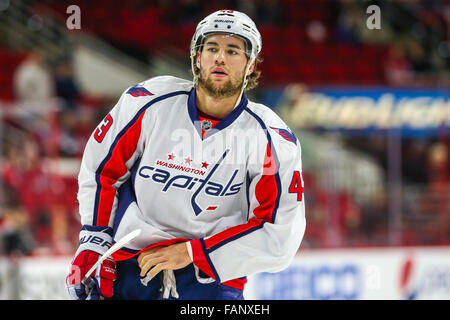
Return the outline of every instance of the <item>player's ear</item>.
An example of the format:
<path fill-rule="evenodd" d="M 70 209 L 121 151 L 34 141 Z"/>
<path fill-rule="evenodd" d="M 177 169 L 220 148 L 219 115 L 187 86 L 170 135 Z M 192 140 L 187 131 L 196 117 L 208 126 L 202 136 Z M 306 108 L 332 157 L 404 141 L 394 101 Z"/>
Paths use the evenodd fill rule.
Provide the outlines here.
<path fill-rule="evenodd" d="M 251 75 L 253 72 L 254 71 L 256 62 L 254 60 L 252 64 L 251 64 L 247 73 L 247 76 Z"/>
<path fill-rule="evenodd" d="M 196 64 L 197 68 L 201 69 L 200 68 L 200 53 L 201 55 L 200 51 L 198 51 L 196 57 Z"/>

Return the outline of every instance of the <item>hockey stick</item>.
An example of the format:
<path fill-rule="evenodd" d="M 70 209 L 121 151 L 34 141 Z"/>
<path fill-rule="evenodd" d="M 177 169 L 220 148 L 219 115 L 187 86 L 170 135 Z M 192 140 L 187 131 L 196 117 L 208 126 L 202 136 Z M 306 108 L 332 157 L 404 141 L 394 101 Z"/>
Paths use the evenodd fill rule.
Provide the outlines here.
<path fill-rule="evenodd" d="M 89 270 L 84 277 L 82 281 L 82 283 L 88 287 L 89 288 L 93 285 L 93 281 L 88 279 L 91 275 L 101 263 L 115 252 L 123 247 L 128 243 L 135 238 L 141 233 L 141 229 L 137 229 L 129 233 L 120 239 L 104 253 L 101 257 Z"/>

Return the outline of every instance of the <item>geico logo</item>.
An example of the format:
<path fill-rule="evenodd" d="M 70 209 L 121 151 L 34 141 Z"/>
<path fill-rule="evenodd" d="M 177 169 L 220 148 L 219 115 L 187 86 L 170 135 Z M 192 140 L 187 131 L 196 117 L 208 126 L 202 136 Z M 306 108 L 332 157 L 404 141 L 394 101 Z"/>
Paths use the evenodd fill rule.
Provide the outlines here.
<path fill-rule="evenodd" d="M 239 193 L 242 183 L 232 184 L 236 174 L 240 170 L 236 169 L 227 183 L 223 185 L 217 182 L 209 181 L 210 175 L 204 179 L 197 178 L 186 175 L 176 175 L 172 176 L 168 171 L 148 166 L 144 166 L 139 169 L 139 176 L 146 179 L 150 179 L 155 182 L 164 185 L 162 189 L 163 192 L 167 192 L 171 187 L 196 191 L 199 188 L 205 187 L 205 193 L 211 196 L 229 196 Z"/>
<path fill-rule="evenodd" d="M 341 266 L 325 265 L 317 266 L 310 268 L 302 266 L 292 266 L 286 270 L 277 274 L 263 273 L 257 276 L 257 291 L 260 292 L 258 299 L 266 300 L 277 299 L 289 300 L 306 299 L 320 300 L 339 299 L 347 299 L 351 300 L 360 298 L 363 287 L 363 280 L 360 268 L 356 265 L 350 264 L 346 264 Z"/>

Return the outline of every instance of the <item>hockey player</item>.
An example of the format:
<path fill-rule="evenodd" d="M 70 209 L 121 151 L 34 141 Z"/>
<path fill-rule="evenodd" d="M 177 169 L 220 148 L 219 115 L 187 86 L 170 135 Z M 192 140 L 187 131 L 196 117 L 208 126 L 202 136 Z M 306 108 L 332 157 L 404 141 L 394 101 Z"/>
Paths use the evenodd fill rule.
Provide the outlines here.
<path fill-rule="evenodd" d="M 256 86 L 259 73 L 256 68 L 261 47 L 261 37 L 253 21 L 245 14 L 230 10 L 222 10 L 211 14 L 199 23 L 193 36 L 190 51 L 193 81 L 166 76 L 152 78 L 125 90 L 117 104 L 99 125 L 87 144 L 80 169 L 78 198 L 82 225 L 79 245 L 66 281 L 70 295 L 76 299 L 96 299 L 100 297 L 118 299 L 242 299 L 247 276 L 259 272 L 277 272 L 289 266 L 299 247 L 305 230 L 305 221 L 300 143 L 281 119 L 268 107 L 249 101 L 243 92 Z M 103 262 L 92 276 L 89 288 L 79 282 L 112 243 L 134 229 L 142 229 L 141 235 Z"/>

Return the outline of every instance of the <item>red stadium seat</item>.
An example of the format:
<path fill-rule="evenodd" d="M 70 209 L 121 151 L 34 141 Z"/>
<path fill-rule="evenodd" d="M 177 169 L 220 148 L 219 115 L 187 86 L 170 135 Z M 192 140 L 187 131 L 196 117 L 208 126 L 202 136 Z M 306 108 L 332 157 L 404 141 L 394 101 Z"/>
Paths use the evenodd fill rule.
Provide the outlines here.
<path fill-rule="evenodd" d="M 13 83 L 14 74 L 16 69 L 23 60 L 25 58 L 25 54 L 21 52 L 16 52 L 8 50 L 9 49 L 0 48 L 0 89 L 0 100 L 10 101 L 14 100 Z"/>
<path fill-rule="evenodd" d="M 321 82 L 321 76 L 318 69 L 316 64 L 312 61 L 306 61 L 306 60 L 301 62 L 298 66 L 296 71 L 298 75 L 299 81 L 308 84 L 317 84 Z"/>
<path fill-rule="evenodd" d="M 354 77 L 355 83 L 374 84 L 377 80 L 376 73 L 374 65 L 369 62 L 363 61 L 362 62 L 358 62 L 354 67 Z"/>
<path fill-rule="evenodd" d="M 343 84 L 349 81 L 349 79 L 347 71 L 347 67 L 338 62 L 331 62 L 324 67 L 324 73 L 326 76 L 326 83 L 329 84 L 337 83 L 338 84 Z"/>
<path fill-rule="evenodd" d="M 286 62 L 289 63 L 298 63 L 296 62 L 302 59 L 302 55 L 304 51 L 301 46 L 297 43 L 291 43 L 286 45 L 282 51 L 287 60 Z"/>
<path fill-rule="evenodd" d="M 315 43 L 307 35 L 307 25 L 314 21 L 319 21 L 331 32 L 333 28 L 333 14 L 327 1 L 305 0 L 300 1 L 290 0 L 282 0 L 281 7 L 285 17 L 284 24 L 277 25 L 271 24 L 257 24 L 263 39 L 262 57 L 266 60 L 276 59 L 279 64 L 288 64 L 289 68 L 295 68 L 296 72 L 289 72 L 287 76 L 283 66 L 273 66 L 267 67 L 268 73 L 273 73 L 273 77 L 266 80 L 275 82 L 288 81 L 297 73 L 310 81 L 339 81 L 354 81 L 358 79 L 371 83 L 382 80 L 382 67 L 379 61 L 381 58 L 379 49 L 373 45 L 362 45 L 354 46 L 346 44 L 336 44 L 332 45 L 329 39 L 320 43 Z M 146 50 L 151 54 L 156 50 L 177 53 L 174 49 L 185 50 L 188 46 L 196 25 L 197 21 L 185 21 L 175 28 L 165 20 L 167 7 L 161 5 L 137 3 L 131 0 L 121 1 L 121 10 L 109 10 L 112 6 L 111 1 L 107 0 L 92 1 L 80 0 L 78 5 L 82 7 L 88 7 L 91 13 L 83 16 L 83 23 L 90 30 L 112 41 L 130 48 L 137 47 Z M 51 6 L 64 15 L 68 1 L 63 1 Z M 315 74 L 318 68 L 325 69 L 326 78 Z M 362 59 L 366 61 L 367 65 L 354 66 L 354 63 Z M 213 4 L 204 8 L 211 10 L 217 5 Z M 337 62 L 339 66 L 328 63 Z M 311 63 L 318 66 L 306 66 Z M 176 15 L 172 11 L 171 16 Z"/>

